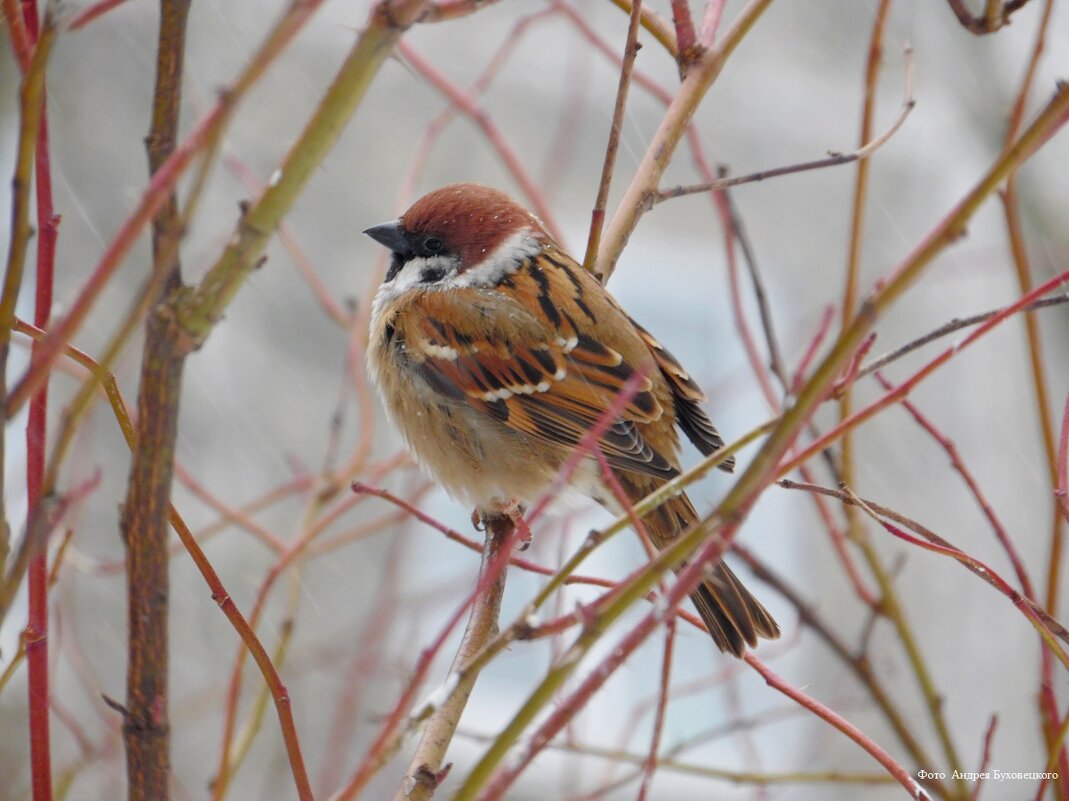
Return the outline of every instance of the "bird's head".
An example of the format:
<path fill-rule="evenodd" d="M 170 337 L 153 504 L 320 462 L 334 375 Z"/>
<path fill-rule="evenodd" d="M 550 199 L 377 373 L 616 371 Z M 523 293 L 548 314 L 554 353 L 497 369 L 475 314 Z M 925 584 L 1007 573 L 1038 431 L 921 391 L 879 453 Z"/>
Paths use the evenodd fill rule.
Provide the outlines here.
<path fill-rule="evenodd" d="M 366 229 L 364 233 L 391 250 L 393 257 L 382 288 L 395 297 L 409 290 L 440 290 L 458 287 L 495 287 L 525 261 L 538 254 L 549 240 L 543 224 L 536 217 L 499 190 L 473 183 L 459 183 L 445 186 L 420 198 L 399 219 Z"/>

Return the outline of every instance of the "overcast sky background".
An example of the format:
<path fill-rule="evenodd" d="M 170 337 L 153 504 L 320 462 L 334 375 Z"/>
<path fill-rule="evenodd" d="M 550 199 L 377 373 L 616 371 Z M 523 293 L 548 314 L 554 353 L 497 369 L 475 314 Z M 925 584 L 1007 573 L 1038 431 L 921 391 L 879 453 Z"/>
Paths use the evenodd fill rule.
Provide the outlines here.
<path fill-rule="evenodd" d="M 341 395 L 343 453 L 360 434 L 344 366 L 349 335 L 328 319 L 276 240 L 203 349 L 187 362 L 178 458 L 200 483 L 236 506 L 322 462 Z M 939 221 L 996 157 L 1040 13 L 1036 0 L 995 36 L 975 38 L 960 27 L 944 2 L 899 1 L 890 15 L 875 127 L 888 126 L 902 102 L 905 42 L 914 46 L 917 108 L 874 160 L 862 266 L 862 290 L 889 271 Z M 291 593 L 299 599 L 296 636 L 286 674 L 311 775 L 316 778 L 346 668 L 393 543 L 403 550 L 396 590 L 403 602 L 345 765 L 354 765 L 424 642 L 431 638 L 474 579 L 477 558 L 424 528 L 407 524 L 313 562 L 280 584 L 261 632 L 272 642 Z M 707 155 L 739 175 L 856 148 L 863 71 L 875 2 L 781 2 L 767 12 L 731 59 L 697 115 Z M 156 4 L 139 0 L 58 41 L 49 77 L 56 210 L 63 215 L 57 265 L 57 311 L 69 303 L 146 184 L 144 150 L 155 58 Z M 898 586 L 934 672 L 964 763 L 974 770 L 989 714 L 1000 715 L 992 767 L 1035 771 L 1037 639 L 1011 605 L 951 561 L 900 546 L 873 532 L 897 573 Z M 747 363 L 730 313 L 722 235 L 708 198 L 694 196 L 657 207 L 642 220 L 609 286 L 625 307 L 673 351 L 707 390 L 709 414 L 729 441 L 771 416 Z M 541 184 L 572 252 L 583 250 L 616 88 L 617 71 L 560 17 L 536 22 L 486 93 L 483 106 Z M 398 214 L 398 193 L 427 125 L 448 104 L 412 70 L 393 59 L 286 222 L 334 297 L 359 300 L 371 292 L 377 247 L 358 232 Z M 1021 324 L 1012 322 L 923 384 L 913 398 L 958 445 L 1030 566 L 1044 564 L 1049 526 L 1048 495 Z M 129 456 L 103 404 L 86 425 L 64 475 L 66 487 L 101 471 L 102 485 L 75 518 L 74 552 L 54 598 L 66 643 L 56 691 L 93 739 L 105 737 L 115 717 L 72 676 L 67 660 L 78 652 L 109 697 L 124 696 L 125 601 L 122 578 L 95 569 L 122 556 L 116 513 L 125 485 Z M 846 257 L 854 170 L 848 166 L 744 186 L 733 193 L 762 267 L 785 357 L 795 366 L 828 304 L 838 302 Z M 203 798 L 219 749 L 223 694 L 237 640 L 184 555 L 172 563 L 174 771 L 191 798 Z M 1006 559 L 940 450 L 898 409 L 864 425 L 858 436 L 858 490 L 919 520 L 1009 576 Z M 223 147 L 265 182 L 304 123 L 366 18 L 368 2 L 328 2 L 241 107 Z M 950 320 L 1003 305 L 1017 296 L 1000 207 L 993 201 L 878 326 L 877 354 Z M 770 490 L 742 530 L 741 541 L 792 578 L 819 610 L 855 643 L 865 621 L 807 499 Z M 283 2 L 206 0 L 192 4 L 182 126 L 187 132 L 258 45 Z M 774 772 L 807 769 L 878 772 L 875 764 L 838 733 L 808 716 L 798 716 L 688 752 L 687 761 Z M 696 631 L 681 632 L 673 677 L 677 684 L 729 670 L 735 677 L 669 708 L 666 746 L 729 719 L 790 708 L 755 675 L 723 658 Z M 903 753 L 859 687 L 773 592 L 751 578 L 749 584 L 783 623 L 786 641 L 758 651 L 790 682 L 840 710 L 898 756 Z M 1066 268 L 1069 136 L 1062 134 L 1021 172 L 1022 210 L 1037 281 Z M 469 19 L 412 29 L 406 41 L 463 87 L 471 84 L 518 18 L 544 5 L 522 0 L 492 5 Z M 545 645 L 520 644 L 490 668 L 477 687 L 461 729 L 491 734 L 507 721 L 551 656 Z M 580 742 L 614 747 L 634 705 L 655 693 L 662 640 L 655 637 L 611 682 L 572 731 Z M 473 180 L 519 190 L 472 123 L 460 118 L 431 152 L 419 193 L 451 181 Z M 187 281 L 202 276 L 230 234 L 247 187 L 222 165 L 215 172 L 182 254 Z M 234 801 L 294 795 L 272 713 L 229 795 Z M 237 604 L 247 610 L 271 559 L 262 547 L 232 528 L 207 550 Z M 112 282 L 75 344 L 98 354 L 150 263 L 146 238 Z M 545 754 L 521 784 L 516 799 L 550 798 L 605 779 L 606 763 Z M 901 650 L 883 623 L 875 633 L 876 664 L 933 754 L 939 752 Z M 617 200 L 660 120 L 660 103 L 634 88 L 624 128 L 613 198 Z M 1069 14 L 1057 9 L 1037 79 L 1033 111 L 1069 73 Z M 606 516 L 591 510 L 543 526 L 531 558 L 553 564 Z M 25 766 L 24 689 L 12 686 L 0 701 L 0 761 Z M 1053 396 L 1060 405 L 1069 386 L 1066 310 L 1041 314 Z M 15 69 L 6 49 L 0 63 L 0 174 L 10 176 L 17 124 Z M 661 772 L 654 798 L 755 798 L 759 791 Z M 72 798 L 116 797 L 124 783 L 121 753 L 80 773 Z M 642 550 L 630 536 L 599 552 L 584 571 L 618 578 L 641 562 Z M 612 4 L 587 0 L 575 5 L 619 50 L 628 20 Z M 675 63 L 647 36 L 637 66 L 669 88 L 677 81 Z M 286 540 L 298 529 L 303 502 L 294 501 L 257 518 Z M 766 797 L 857 799 L 857 787 L 793 785 Z M 468 533 L 468 510 L 432 491 L 421 508 Z M 510 577 L 503 618 L 510 621 L 541 582 L 515 571 Z M 131 347 L 115 369 L 128 402 L 136 397 L 138 350 Z M 180 487 L 175 501 L 193 526 L 208 525 L 215 514 Z M 707 509 L 730 485 L 718 475 L 693 490 L 698 508 Z M 666 186 L 698 179 L 683 147 L 666 175 Z M 79 753 L 68 731 L 54 725 L 57 765 Z M 459 771 L 483 746 L 461 735 L 451 755 Z M 4 657 L 13 652 L 23 613 L 18 610 L 0 636 Z M 889 369 L 891 380 L 904 378 L 935 351 L 926 351 Z M 983 789 L 986 801 L 1021 797 L 1021 787 L 993 784 Z M 20 491 L 23 465 L 10 453 L 8 492 Z M 75 385 L 60 376 L 53 381 L 55 413 Z M 385 508 L 369 503 L 346 518 L 340 531 Z M 628 745 L 643 754 L 648 744 L 648 717 Z M 382 456 L 398 446 L 385 428 L 376 440 Z M 865 789 L 865 798 L 897 798 L 899 788 Z M 408 472 L 389 481 L 397 491 L 419 479 Z M 392 793 L 400 764 L 376 788 Z M 430 676 L 444 679 L 449 647 Z M 861 401 L 878 394 L 871 381 L 857 391 Z M 259 690 L 259 676 L 247 670 L 246 689 Z M 31 317 L 31 286 L 19 313 Z M 610 798 L 634 798 L 634 784 Z M 666 1 L 648 4 L 668 16 Z"/>

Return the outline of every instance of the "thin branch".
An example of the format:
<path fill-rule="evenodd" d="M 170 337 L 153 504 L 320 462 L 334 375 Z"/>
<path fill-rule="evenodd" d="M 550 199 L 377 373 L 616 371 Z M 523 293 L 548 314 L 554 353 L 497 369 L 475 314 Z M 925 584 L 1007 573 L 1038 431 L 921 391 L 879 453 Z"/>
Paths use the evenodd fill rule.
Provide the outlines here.
<path fill-rule="evenodd" d="M 930 343 L 957 331 L 984 323 L 1005 313 L 1008 307 L 1001 308 L 964 318 L 956 318 L 926 334 L 866 364 L 857 371 L 855 380 L 866 377 L 908 354 Z M 1020 308 L 1020 312 L 1030 312 L 1069 303 L 1069 292 L 1036 300 Z"/>
<path fill-rule="evenodd" d="M 675 34 L 670 24 L 656 12 L 644 6 L 641 12 L 641 25 L 673 58 L 678 58 L 679 51 Z M 612 3 L 625 12 L 630 14 L 632 9 L 632 0 L 611 0 Z"/>
<path fill-rule="evenodd" d="M 767 684 L 803 706 L 842 732 L 865 750 L 885 768 L 906 790 L 915 799 L 919 801 L 931 798 L 928 794 L 916 781 L 911 774 L 892 758 L 889 754 L 858 728 L 847 721 L 825 705 L 788 684 L 751 653 L 747 652 L 742 658 L 764 678 Z"/>
<path fill-rule="evenodd" d="M 405 773 L 401 786 L 394 797 L 395 801 L 431 799 L 438 786 L 446 753 L 478 675 L 478 671 L 467 671 L 461 676 L 459 671 L 497 634 L 500 609 L 506 574 L 500 563 L 507 560 L 513 541 L 514 522 L 509 516 L 496 516 L 486 520 L 486 537 L 478 585 L 483 589 L 472 604 L 468 624 L 455 657 L 446 683 L 443 687 L 445 698 L 439 703 L 429 702 L 434 707 L 427 719 L 420 741 Z M 497 575 L 490 580 L 491 572 Z"/>
<path fill-rule="evenodd" d="M 31 38 L 17 0 L 2 0 L 0 10 L 8 31 L 9 38 L 16 61 L 20 71 L 24 76 L 30 67 L 34 52 L 35 43 Z"/>
<path fill-rule="evenodd" d="M 633 0 L 619 76 L 616 98 L 597 194 L 591 216 L 591 223 L 583 265 L 587 271 L 593 273 L 605 219 L 605 211 L 613 175 L 634 66 L 640 45 L 637 39 L 643 0 Z M 677 4 L 686 9 L 686 0 L 673 0 L 673 12 L 675 16 Z"/>
<path fill-rule="evenodd" d="M 942 433 L 910 400 L 903 398 L 902 405 L 914 419 L 936 442 L 947 454 L 955 471 L 959 474 L 990 524 L 997 539 L 1002 546 L 1017 576 L 1021 589 L 1025 596 L 1032 600 L 1036 600 L 1032 582 L 1020 554 L 1001 521 L 983 492 L 971 470 L 965 465 L 953 441 Z M 885 391 L 891 391 L 895 387 L 877 371 L 876 377 Z"/>
<path fill-rule="evenodd" d="M 27 579 L 27 625 L 23 635 L 26 657 L 32 780 L 34 801 L 51 801 L 53 793 L 50 709 L 53 705 L 49 674 L 49 591 L 53 583 L 50 579 L 46 546 L 30 562 Z M 40 120 L 34 156 L 38 235 L 34 300 L 34 320 L 37 327 L 47 327 L 52 308 L 56 249 L 59 219 L 54 213 L 46 86 L 42 83 Z M 40 502 L 44 485 L 47 432 L 48 391 L 47 384 L 31 398 L 26 433 L 26 492 L 27 508 L 32 509 Z M 41 37 L 39 13 L 36 2 L 22 3 L 27 33 L 40 45 Z M 5 518 L 0 523 L 4 530 L 0 536 L 0 571 L 3 570 L 7 522 Z M 63 554 L 63 549 L 57 552 L 57 568 Z"/>
<path fill-rule="evenodd" d="M 979 36 L 990 34 L 996 32 L 1009 23 L 1010 18 L 1013 13 L 1027 5 L 1030 0 L 1009 0 L 1000 6 L 998 0 L 985 0 L 985 12 L 981 15 L 973 16 L 966 7 L 964 0 L 947 0 L 948 5 L 963 27 L 972 34 Z"/>
<path fill-rule="evenodd" d="M 656 191 L 650 199 L 649 204 L 654 205 L 672 199 L 688 195 L 724 189 L 743 184 L 757 182 L 776 177 L 851 163 L 868 158 L 897 132 L 914 107 L 916 102 L 913 96 L 913 81 L 912 48 L 906 48 L 905 57 L 907 77 L 905 98 L 900 112 L 889 128 L 859 149 L 848 153 L 832 153 L 826 158 L 779 167 L 735 177 L 725 177 L 703 183 L 675 187 Z"/>
<path fill-rule="evenodd" d="M 398 53 L 437 90 L 449 99 L 459 112 L 468 117 L 481 131 L 484 137 L 492 146 L 526 197 L 553 237 L 559 241 L 563 241 L 563 233 L 554 221 L 552 210 L 540 189 L 528 173 L 523 162 L 484 109 L 480 107 L 473 97 L 449 80 L 436 66 L 421 55 L 407 42 L 400 40 L 397 45 Z"/>
<path fill-rule="evenodd" d="M 52 364 L 80 327 L 107 284 L 139 238 L 144 229 L 166 202 L 173 187 L 193 161 L 221 135 L 239 102 L 259 80 L 314 12 L 322 0 L 291 0 L 290 6 L 236 80 L 222 92 L 216 106 L 198 124 L 153 175 L 134 210 L 121 225 L 65 315 L 51 327 L 25 374 L 14 387 L 4 406 L 5 419 L 10 420 L 46 379 Z"/>
<path fill-rule="evenodd" d="M 1036 300 L 1069 280 L 1069 271 L 1065 271 L 1041 285 L 1010 306 L 1005 307 L 990 317 L 961 342 L 943 351 L 905 381 L 899 384 L 897 389 L 856 412 L 827 432 L 819 439 L 809 445 L 779 468 L 779 472 L 784 475 L 822 451 L 835 441 L 846 431 L 854 428 L 906 395 L 918 384 L 933 372 L 1011 315 L 1020 311 Z M 1069 99 L 1069 90 L 1065 96 Z"/>
<path fill-rule="evenodd" d="M 184 355 L 173 348 L 174 331 L 170 316 L 162 311 L 182 289 L 177 251 L 180 234 L 177 195 L 172 189 L 152 220 L 153 274 L 162 276 L 162 304 L 147 320 L 139 387 L 137 424 L 129 482 L 121 516 L 121 530 L 127 557 L 127 694 L 122 714 L 127 766 L 128 799 L 134 801 L 171 798 L 169 660 L 169 562 L 167 554 L 175 446 Z M 189 0 L 161 0 L 156 69 L 150 131 L 145 141 L 150 175 L 156 173 L 174 151 L 179 121 Z"/>
<path fill-rule="evenodd" d="M 897 707 L 890 693 L 881 682 L 868 658 L 862 653 L 856 653 L 803 596 L 781 576 L 741 545 L 736 543 L 732 551 L 745 561 L 757 578 L 770 586 L 782 595 L 796 610 L 801 621 L 819 636 L 827 646 L 854 674 L 856 678 L 868 692 L 916 766 L 932 765 L 932 760 L 914 733 L 911 720 Z M 939 797 L 949 798 L 949 790 L 938 780 L 933 780 L 931 785 Z"/>
<path fill-rule="evenodd" d="M 837 771 L 817 772 L 769 772 L 745 771 L 713 767 L 703 763 L 689 762 L 666 756 L 658 761 L 658 768 L 663 771 L 739 784 L 770 785 L 783 785 L 799 783 L 810 784 L 828 783 L 838 784 L 882 785 L 895 783 L 895 779 L 883 773 L 849 773 Z M 554 741 L 547 749 L 603 759 L 637 766 L 641 769 L 648 756 L 614 748 L 606 748 L 592 745 Z M 633 776 L 611 786 L 605 786 L 581 797 L 586 801 L 605 798 L 609 790 L 615 789 L 632 780 Z M 489 742 L 493 740 L 492 736 L 462 730 L 461 736 L 479 742 Z M 744 727 L 731 726 L 732 734 Z M 679 752 L 680 748 L 673 748 L 671 752 Z"/>
<path fill-rule="evenodd" d="M 1058 460 L 1058 479 L 1055 490 L 1055 497 L 1068 523 L 1069 521 L 1069 393 L 1067 395 L 1062 417 L 1061 434 L 1059 439 Z"/>
<path fill-rule="evenodd" d="M 671 9 L 677 47 L 677 60 L 681 78 L 685 77 L 689 64 L 700 55 L 701 46 L 699 45 L 689 4 L 689 0 L 671 0 Z M 633 0 L 637 6 L 640 0 Z"/>
<path fill-rule="evenodd" d="M 438 0 L 430 4 L 417 20 L 422 23 L 428 23 L 453 20 L 468 16 L 498 1 L 499 0 Z"/>
<path fill-rule="evenodd" d="M 607 280 L 641 217 L 653 204 L 661 178 L 698 106 L 736 48 L 770 4 L 772 0 L 750 0 L 715 46 L 704 51 L 687 72 L 678 92 L 671 102 L 607 228 L 599 252 L 595 272 Z"/>
<path fill-rule="evenodd" d="M 96 0 L 98 1 L 79 12 L 68 24 L 69 29 L 76 30 L 83 28 L 91 22 L 115 8 L 127 2 L 127 0 Z"/>
<path fill-rule="evenodd" d="M 30 211 L 35 160 L 44 110 L 46 68 L 55 38 L 56 30 L 52 15 L 48 14 L 34 47 L 32 59 L 22 79 L 19 90 L 19 118 L 17 146 L 11 188 L 11 224 L 9 246 L 0 300 L 0 404 L 8 400 L 7 368 L 18 297 L 22 284 L 27 253 L 31 236 Z M 10 548 L 10 536 L 5 505 L 5 478 L 0 475 L 0 571 L 6 570 L 5 560 Z M 0 456 L 6 453 L 6 426 L 0 426 Z M 11 12 L 21 21 L 21 11 L 15 7 Z M 16 29 L 13 16 L 12 32 Z M 14 580 L 22 580 L 19 574 Z"/>
<path fill-rule="evenodd" d="M 665 625 L 665 642 L 662 660 L 661 677 L 653 724 L 653 731 L 646 760 L 643 766 L 642 779 L 636 801 L 646 801 L 652 781 L 660 761 L 659 755 L 670 692 L 670 681 L 676 629 L 673 619 L 668 618 Z"/>
<path fill-rule="evenodd" d="M 979 801 L 980 793 L 991 761 L 992 753 L 991 753 L 994 735 L 998 724 L 998 716 L 993 714 L 990 719 L 983 741 L 980 762 L 976 773 L 977 777 L 970 797 L 970 801 Z"/>
<path fill-rule="evenodd" d="M 1056 638 L 1069 644 L 1069 631 L 1037 603 L 1021 595 L 985 563 L 970 556 L 924 526 L 894 510 L 869 500 L 860 498 L 847 488 L 839 490 L 782 479 L 778 484 L 785 489 L 794 489 L 820 493 L 859 507 L 889 532 L 900 539 L 925 549 L 951 557 L 1008 598 L 1022 613 L 1040 634 L 1044 641 L 1059 660 L 1069 669 L 1069 655 L 1058 645 Z M 890 524 L 888 520 L 899 524 L 920 536 L 915 537 Z"/>

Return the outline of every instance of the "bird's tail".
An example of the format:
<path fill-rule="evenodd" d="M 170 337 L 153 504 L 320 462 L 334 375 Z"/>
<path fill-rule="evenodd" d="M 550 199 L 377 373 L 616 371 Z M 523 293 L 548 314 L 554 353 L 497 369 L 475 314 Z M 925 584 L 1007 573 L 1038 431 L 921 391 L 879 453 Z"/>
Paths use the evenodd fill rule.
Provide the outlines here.
<path fill-rule="evenodd" d="M 723 651 L 741 657 L 747 645 L 756 646 L 758 638 L 775 639 L 780 636 L 779 626 L 770 614 L 742 583 L 722 559 L 712 569 L 711 573 L 690 597 L 716 644 Z M 671 499 L 643 519 L 657 548 L 665 548 L 673 538 L 688 528 L 699 519 L 696 511 L 685 493 Z M 636 500 L 648 494 L 654 487 L 636 486 L 645 483 L 640 480 L 629 487 L 625 486 Z"/>

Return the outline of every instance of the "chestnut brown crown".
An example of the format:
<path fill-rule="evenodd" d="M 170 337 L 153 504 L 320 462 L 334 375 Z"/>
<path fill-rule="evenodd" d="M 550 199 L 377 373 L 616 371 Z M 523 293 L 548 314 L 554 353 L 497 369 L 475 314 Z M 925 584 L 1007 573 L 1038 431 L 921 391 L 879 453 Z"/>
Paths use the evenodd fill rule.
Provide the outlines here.
<path fill-rule="evenodd" d="M 398 220 L 367 229 L 365 233 L 390 249 L 404 261 L 416 257 L 430 258 L 441 256 L 454 260 L 459 273 L 479 264 L 514 235 L 521 232 L 532 239 L 549 241 L 549 237 L 541 221 L 498 189 L 474 183 L 455 183 L 432 191 L 415 202 Z"/>

